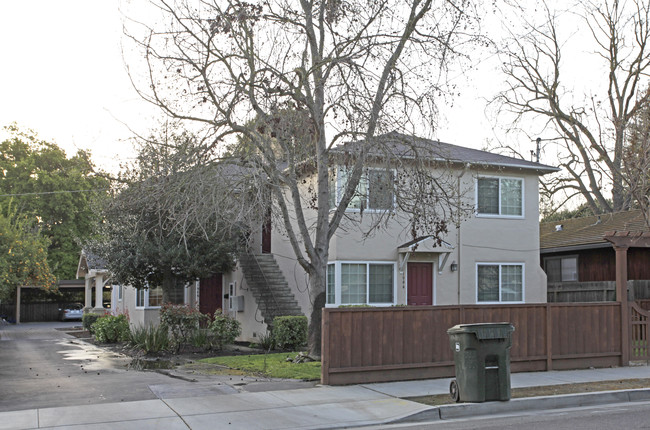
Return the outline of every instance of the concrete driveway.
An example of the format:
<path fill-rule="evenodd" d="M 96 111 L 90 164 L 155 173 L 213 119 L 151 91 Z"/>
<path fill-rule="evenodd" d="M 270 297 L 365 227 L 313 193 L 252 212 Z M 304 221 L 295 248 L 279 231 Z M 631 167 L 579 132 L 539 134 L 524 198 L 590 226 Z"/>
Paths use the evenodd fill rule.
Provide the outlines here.
<path fill-rule="evenodd" d="M 158 398 L 156 391 L 169 384 L 176 385 L 189 383 L 154 372 L 128 370 L 129 359 L 77 339 L 58 329 L 80 325 L 80 322 L 47 322 L 0 326 L 0 411 L 21 410 L 25 409 L 153 399 Z"/>
<path fill-rule="evenodd" d="M 0 412 L 44 408 L 158 399 L 169 399 L 303 388 L 314 386 L 314 382 L 278 380 L 224 374 L 218 375 L 203 375 L 188 371 L 176 370 L 159 372 L 138 370 L 129 367 L 131 359 L 65 334 L 65 328 L 79 326 L 81 322 L 49 322 L 45 323 L 24 323 L 16 325 L 0 325 Z"/>

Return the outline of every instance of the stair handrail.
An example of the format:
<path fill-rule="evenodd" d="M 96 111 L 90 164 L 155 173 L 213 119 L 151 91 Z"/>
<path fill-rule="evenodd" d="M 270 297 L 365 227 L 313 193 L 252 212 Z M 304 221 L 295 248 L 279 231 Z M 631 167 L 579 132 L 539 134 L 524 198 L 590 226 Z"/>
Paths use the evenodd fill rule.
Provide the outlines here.
<path fill-rule="evenodd" d="M 248 255 L 252 256 L 258 269 L 259 269 L 259 273 L 261 273 L 264 279 L 265 287 L 270 293 L 275 306 L 275 310 L 274 315 L 280 310 L 280 307 L 274 292 L 272 288 L 270 288 L 270 284 L 266 275 L 259 262 L 256 254 L 250 254 Z M 258 306 L 259 308 L 259 303 Z"/>

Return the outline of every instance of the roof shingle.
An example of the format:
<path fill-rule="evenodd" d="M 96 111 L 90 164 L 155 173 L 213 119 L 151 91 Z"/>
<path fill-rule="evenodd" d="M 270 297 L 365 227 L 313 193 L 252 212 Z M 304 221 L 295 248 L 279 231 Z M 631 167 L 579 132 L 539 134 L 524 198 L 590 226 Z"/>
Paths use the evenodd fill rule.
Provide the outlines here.
<path fill-rule="evenodd" d="M 541 251 L 562 248 L 586 247 L 599 245 L 612 246 L 602 238 L 605 233 L 611 231 L 650 231 L 644 220 L 643 213 L 639 210 L 632 210 L 595 216 L 591 216 L 544 223 L 540 223 L 540 247 Z"/>

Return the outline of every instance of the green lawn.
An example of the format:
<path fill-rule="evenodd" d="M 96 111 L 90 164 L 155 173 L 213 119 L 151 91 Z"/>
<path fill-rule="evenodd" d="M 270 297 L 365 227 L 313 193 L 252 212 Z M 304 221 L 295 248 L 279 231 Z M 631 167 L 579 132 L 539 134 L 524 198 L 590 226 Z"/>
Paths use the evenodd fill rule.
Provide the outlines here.
<path fill-rule="evenodd" d="M 273 378 L 301 379 L 308 380 L 316 380 L 320 379 L 321 373 L 321 362 L 292 363 L 285 359 L 295 357 L 298 353 L 294 352 L 292 353 L 281 353 L 250 355 L 228 356 L 207 358 L 198 361 L 201 363 L 215 364 L 239 370 L 253 374 L 261 374 Z"/>

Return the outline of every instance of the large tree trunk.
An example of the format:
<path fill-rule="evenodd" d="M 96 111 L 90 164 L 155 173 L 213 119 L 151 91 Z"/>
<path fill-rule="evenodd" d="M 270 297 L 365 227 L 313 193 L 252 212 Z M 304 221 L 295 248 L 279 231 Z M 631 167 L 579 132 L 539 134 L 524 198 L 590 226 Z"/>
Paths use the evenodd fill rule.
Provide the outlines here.
<path fill-rule="evenodd" d="M 311 309 L 310 320 L 308 332 L 308 346 L 309 354 L 312 358 L 316 358 L 320 359 L 321 354 L 322 326 L 322 311 L 326 303 L 326 265 L 316 265 L 312 273 L 310 273 L 310 300 L 312 304 Z"/>

